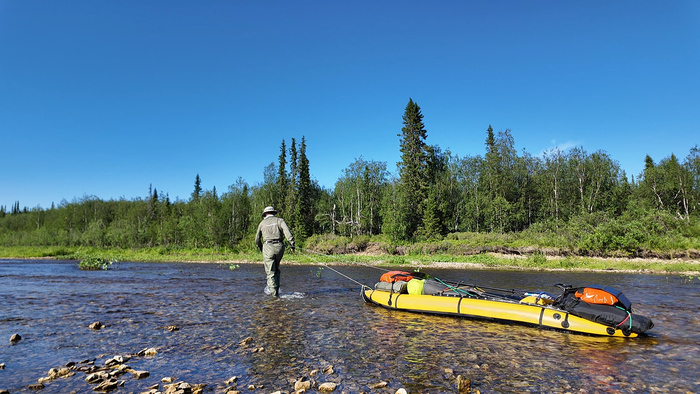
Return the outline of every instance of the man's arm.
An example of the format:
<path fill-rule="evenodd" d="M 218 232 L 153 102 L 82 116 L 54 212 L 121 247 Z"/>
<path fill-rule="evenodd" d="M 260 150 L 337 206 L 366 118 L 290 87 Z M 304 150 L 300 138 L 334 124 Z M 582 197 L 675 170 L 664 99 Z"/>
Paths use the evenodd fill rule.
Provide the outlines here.
<path fill-rule="evenodd" d="M 256 234 L 255 241 L 255 243 L 259 250 L 262 251 L 263 245 L 262 246 L 261 231 L 261 225 L 259 224 Z"/>
<path fill-rule="evenodd" d="M 290 246 L 293 252 L 295 249 L 295 245 L 294 238 L 289 228 L 284 220 L 280 218 L 280 220 L 279 224 L 284 234 L 284 235 L 290 244 Z"/>

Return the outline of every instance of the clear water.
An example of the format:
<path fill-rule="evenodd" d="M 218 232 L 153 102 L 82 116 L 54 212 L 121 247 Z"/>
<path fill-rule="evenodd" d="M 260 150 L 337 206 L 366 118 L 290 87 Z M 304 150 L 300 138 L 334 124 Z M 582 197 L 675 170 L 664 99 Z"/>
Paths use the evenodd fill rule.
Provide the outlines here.
<path fill-rule="evenodd" d="M 100 365 L 115 355 L 134 354 L 145 348 L 156 347 L 157 355 L 131 358 L 128 363 L 133 369 L 150 371 L 150 377 L 137 380 L 128 375 L 120 377 L 126 382 L 115 393 L 141 393 L 167 376 L 194 384 L 207 384 L 206 392 L 224 392 L 226 379 L 238 376 L 237 388 L 247 393 L 249 384 L 256 386 L 255 393 L 292 392 L 295 379 L 304 378 L 320 383 L 335 381 L 337 393 L 393 393 L 402 386 L 410 393 L 455 393 L 457 374 L 471 381 L 471 388 L 486 393 L 700 392 L 700 280 L 685 284 L 679 275 L 623 274 L 422 269 L 443 279 L 465 280 L 484 285 L 556 293 L 555 283 L 611 285 L 625 292 L 636 312 L 653 318 L 655 326 L 647 337 L 632 339 L 602 338 L 507 324 L 387 310 L 363 303 L 358 285 L 325 267 L 282 265 L 282 298 L 275 300 L 263 294 L 265 283 L 262 265 L 241 264 L 235 269 L 219 264 L 147 263 L 119 263 L 107 271 L 79 271 L 74 261 L 0 260 L 0 364 L 0 387 L 13 393 L 33 392 L 26 387 L 47 375 L 49 369 L 89 359 Z M 74 376 L 48 381 L 41 393 L 93 392 L 82 372 Z M 373 286 L 382 272 L 375 268 L 360 266 L 336 266 L 337 270 L 361 283 Z M 87 328 L 95 320 L 107 326 L 98 331 Z M 8 340 L 15 332 L 24 338 L 14 345 Z M 371 384 L 387 381 L 387 388 L 371 389 Z"/>

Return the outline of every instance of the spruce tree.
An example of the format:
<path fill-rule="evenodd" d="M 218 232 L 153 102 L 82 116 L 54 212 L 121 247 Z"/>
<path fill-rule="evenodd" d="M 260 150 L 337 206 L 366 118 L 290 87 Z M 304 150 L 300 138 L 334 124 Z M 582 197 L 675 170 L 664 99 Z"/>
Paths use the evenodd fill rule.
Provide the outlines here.
<path fill-rule="evenodd" d="M 201 180 L 199 174 L 197 174 L 195 179 L 194 190 L 191 196 L 193 201 L 198 201 L 201 196 L 202 191 L 201 184 Z"/>
<path fill-rule="evenodd" d="M 285 199 L 286 208 L 285 219 L 291 223 L 296 223 L 297 219 L 296 215 L 298 211 L 297 209 L 298 199 L 297 195 L 298 187 L 298 161 L 296 143 L 295 139 L 292 138 L 289 150 L 290 156 L 289 168 L 290 166 L 289 175 L 289 181 L 286 193 Z"/>
<path fill-rule="evenodd" d="M 305 137 L 302 137 L 299 153 L 297 171 L 298 169 L 297 199 L 297 203 L 294 216 L 297 236 L 302 240 L 313 234 L 314 220 L 315 215 L 313 209 L 312 192 L 310 176 L 309 163 L 306 154 L 306 148 Z"/>
<path fill-rule="evenodd" d="M 401 160 L 398 164 L 400 178 L 398 188 L 398 205 L 400 209 L 396 214 L 403 223 L 402 230 L 397 235 L 400 239 L 411 239 L 422 224 L 424 210 L 428 192 L 426 141 L 427 136 L 420 107 L 410 98 L 403 117 L 403 125 L 400 144 Z"/>
<path fill-rule="evenodd" d="M 286 205 L 285 199 L 287 194 L 289 183 L 286 168 L 286 146 L 284 138 L 281 144 L 280 150 L 278 170 L 277 181 L 277 194 L 276 199 L 273 203 L 279 211 L 284 213 Z"/>

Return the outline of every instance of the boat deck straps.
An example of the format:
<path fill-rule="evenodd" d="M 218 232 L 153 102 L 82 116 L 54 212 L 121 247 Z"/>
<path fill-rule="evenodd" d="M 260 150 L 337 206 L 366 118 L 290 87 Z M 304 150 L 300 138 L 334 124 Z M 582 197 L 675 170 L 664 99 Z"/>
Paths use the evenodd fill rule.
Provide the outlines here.
<path fill-rule="evenodd" d="M 618 306 L 616 306 L 617 308 L 622 310 L 626 312 L 627 313 L 627 317 L 619 323 L 616 327 L 619 328 L 628 320 L 629 320 L 629 329 L 631 332 L 632 326 L 632 316 L 630 311 L 624 308 L 622 308 Z"/>
<path fill-rule="evenodd" d="M 468 289 L 462 288 L 462 281 L 449 283 L 438 278 L 433 278 L 437 281 L 447 287 L 447 289 L 442 291 L 444 296 L 444 291 L 449 290 L 453 291 L 461 297 L 465 295 L 469 297 L 480 298 L 483 296 L 470 285 L 464 285 Z"/>

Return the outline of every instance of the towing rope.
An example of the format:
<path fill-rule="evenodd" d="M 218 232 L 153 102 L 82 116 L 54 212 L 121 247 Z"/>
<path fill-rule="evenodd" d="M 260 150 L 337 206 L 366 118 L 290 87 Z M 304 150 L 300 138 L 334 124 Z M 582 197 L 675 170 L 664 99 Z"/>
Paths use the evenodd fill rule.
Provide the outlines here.
<path fill-rule="evenodd" d="M 353 282 L 363 287 L 371 288 L 372 287 L 366 285 L 351 277 L 333 268 L 326 264 L 319 261 L 311 256 L 310 254 L 306 253 L 307 258 L 308 257 L 316 263 L 324 267 Z M 329 255 L 325 255 L 321 253 L 313 251 L 310 251 L 306 249 L 303 249 L 304 252 L 310 252 L 325 256 L 330 257 Z M 380 268 L 378 267 L 373 267 L 376 268 Z"/>
<path fill-rule="evenodd" d="M 471 287 L 471 289 L 467 289 L 461 288 L 462 284 L 461 282 L 451 284 L 436 277 L 431 277 L 451 290 L 455 291 L 461 297 L 465 296 L 479 298 L 484 298 L 486 294 L 479 294 L 482 293 L 486 293 L 483 289 L 478 286 L 465 284 L 465 286 Z M 312 253 L 320 256 L 329 257 L 333 257 L 333 256 L 307 249 L 298 248 L 309 258 L 316 263 L 335 272 L 349 280 L 363 287 L 372 289 L 373 287 L 365 285 L 358 281 L 325 264 L 314 258 L 309 254 Z M 396 269 L 388 269 L 374 266 L 360 262 L 353 262 L 353 264 L 363 265 L 362 266 L 388 272 Z M 500 289 L 484 287 L 484 289 L 489 289 L 513 294 L 517 293 L 515 289 Z M 490 293 L 489 295 L 494 298 L 501 299 L 507 299 L 504 296 Z"/>

